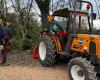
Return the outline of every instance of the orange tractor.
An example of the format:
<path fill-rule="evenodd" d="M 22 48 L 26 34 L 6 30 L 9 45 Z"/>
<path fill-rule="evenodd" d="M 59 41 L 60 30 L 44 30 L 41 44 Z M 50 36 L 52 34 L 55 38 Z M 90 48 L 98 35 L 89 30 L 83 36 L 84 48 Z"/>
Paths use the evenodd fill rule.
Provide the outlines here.
<path fill-rule="evenodd" d="M 82 11 L 81 9 L 77 10 L 75 9 L 73 10 L 66 8 L 59 10 L 55 11 L 53 15 L 48 17 L 48 18 L 50 25 L 49 27 L 42 32 L 41 33 L 41 37 L 38 49 L 39 62 L 44 66 L 47 67 L 54 65 L 56 62 L 56 58 L 58 55 L 62 55 L 65 56 L 70 57 L 70 60 L 67 67 L 68 67 L 68 72 L 70 80 L 97 80 L 97 75 L 100 71 L 100 35 L 94 35 L 93 32 L 93 19 L 97 18 L 95 13 L 93 13 L 93 7 L 91 3 L 86 1 L 78 1 L 81 3 L 86 3 L 87 5 L 87 7 L 86 7 L 88 11 Z M 65 29 L 62 28 L 61 25 L 57 24 L 55 20 L 54 19 L 55 16 L 65 17 L 67 21 L 67 24 Z M 85 24 L 82 23 L 86 22 L 87 23 L 86 26 L 89 28 L 83 29 L 82 25 L 84 26 Z M 52 24 L 52 22 L 54 23 L 56 24 Z M 85 30 L 86 32 L 82 31 Z M 83 20 L 84 18 L 84 22 Z"/>

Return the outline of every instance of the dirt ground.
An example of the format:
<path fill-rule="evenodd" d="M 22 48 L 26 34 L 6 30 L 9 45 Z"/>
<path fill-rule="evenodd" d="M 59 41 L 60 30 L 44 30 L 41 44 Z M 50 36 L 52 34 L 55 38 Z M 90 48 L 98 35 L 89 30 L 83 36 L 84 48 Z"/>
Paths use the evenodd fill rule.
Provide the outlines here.
<path fill-rule="evenodd" d="M 36 61 L 34 62 L 30 53 L 15 54 L 17 53 L 15 52 L 14 52 L 10 54 L 7 59 L 8 63 L 10 63 L 10 65 L 8 66 L 0 66 L 0 80 L 69 80 L 68 77 L 67 73 L 66 64 L 59 64 L 55 66 L 48 68 L 43 67 Z"/>

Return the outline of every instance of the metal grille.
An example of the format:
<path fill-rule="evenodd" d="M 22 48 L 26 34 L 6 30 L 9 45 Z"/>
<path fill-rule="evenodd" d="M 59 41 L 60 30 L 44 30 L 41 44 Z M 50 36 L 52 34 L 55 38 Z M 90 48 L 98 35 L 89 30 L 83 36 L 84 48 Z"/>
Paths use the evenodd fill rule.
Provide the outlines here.
<path fill-rule="evenodd" d="M 96 45 L 92 40 L 89 45 L 89 53 L 92 54 L 96 54 Z"/>

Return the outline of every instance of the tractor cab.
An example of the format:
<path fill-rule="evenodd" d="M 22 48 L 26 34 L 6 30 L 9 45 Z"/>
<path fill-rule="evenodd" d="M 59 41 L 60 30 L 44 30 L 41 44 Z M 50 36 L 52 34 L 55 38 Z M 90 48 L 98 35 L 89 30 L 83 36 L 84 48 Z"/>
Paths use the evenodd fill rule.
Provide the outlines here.
<path fill-rule="evenodd" d="M 85 7 L 87 8 L 87 11 L 78 10 L 74 10 L 66 8 L 59 10 L 55 11 L 52 16 L 51 14 L 48 18 L 49 22 L 51 22 L 52 25 L 52 23 L 56 25 L 57 28 L 55 28 L 55 27 L 51 25 L 50 28 L 57 29 L 58 29 L 58 33 L 60 31 L 66 31 L 72 33 L 80 33 L 78 32 L 83 33 L 79 31 L 81 30 L 82 32 L 82 28 L 84 31 L 84 28 L 87 28 L 89 31 L 86 32 L 93 33 L 93 21 L 96 17 L 96 15 L 95 13 L 93 13 L 92 8 L 90 13 L 89 10 L 90 8 Z M 63 24 L 63 22 L 60 22 L 55 21 L 55 17 L 59 17 L 58 19 L 58 21 L 60 17 L 62 17 L 65 19 L 62 21 L 66 21 L 66 26 L 62 25 L 60 24 L 62 23 Z M 87 5 L 88 7 L 88 4 Z"/>

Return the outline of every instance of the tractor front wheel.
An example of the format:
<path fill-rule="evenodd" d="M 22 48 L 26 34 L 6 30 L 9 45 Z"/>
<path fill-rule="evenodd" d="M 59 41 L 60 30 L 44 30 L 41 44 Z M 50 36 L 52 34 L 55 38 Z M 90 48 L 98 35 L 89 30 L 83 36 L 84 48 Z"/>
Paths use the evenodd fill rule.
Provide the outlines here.
<path fill-rule="evenodd" d="M 80 58 L 82 57 L 78 58 L 75 58 L 70 61 L 68 65 L 68 72 L 70 80 L 97 80 L 96 73 L 94 69 L 94 66 L 88 61 L 84 58 Z"/>
<path fill-rule="evenodd" d="M 48 35 L 44 35 L 43 37 L 42 35 L 39 45 L 39 61 L 42 65 L 46 67 L 54 65 L 54 64 L 56 60 L 56 49 L 55 44 L 52 38 Z"/>

